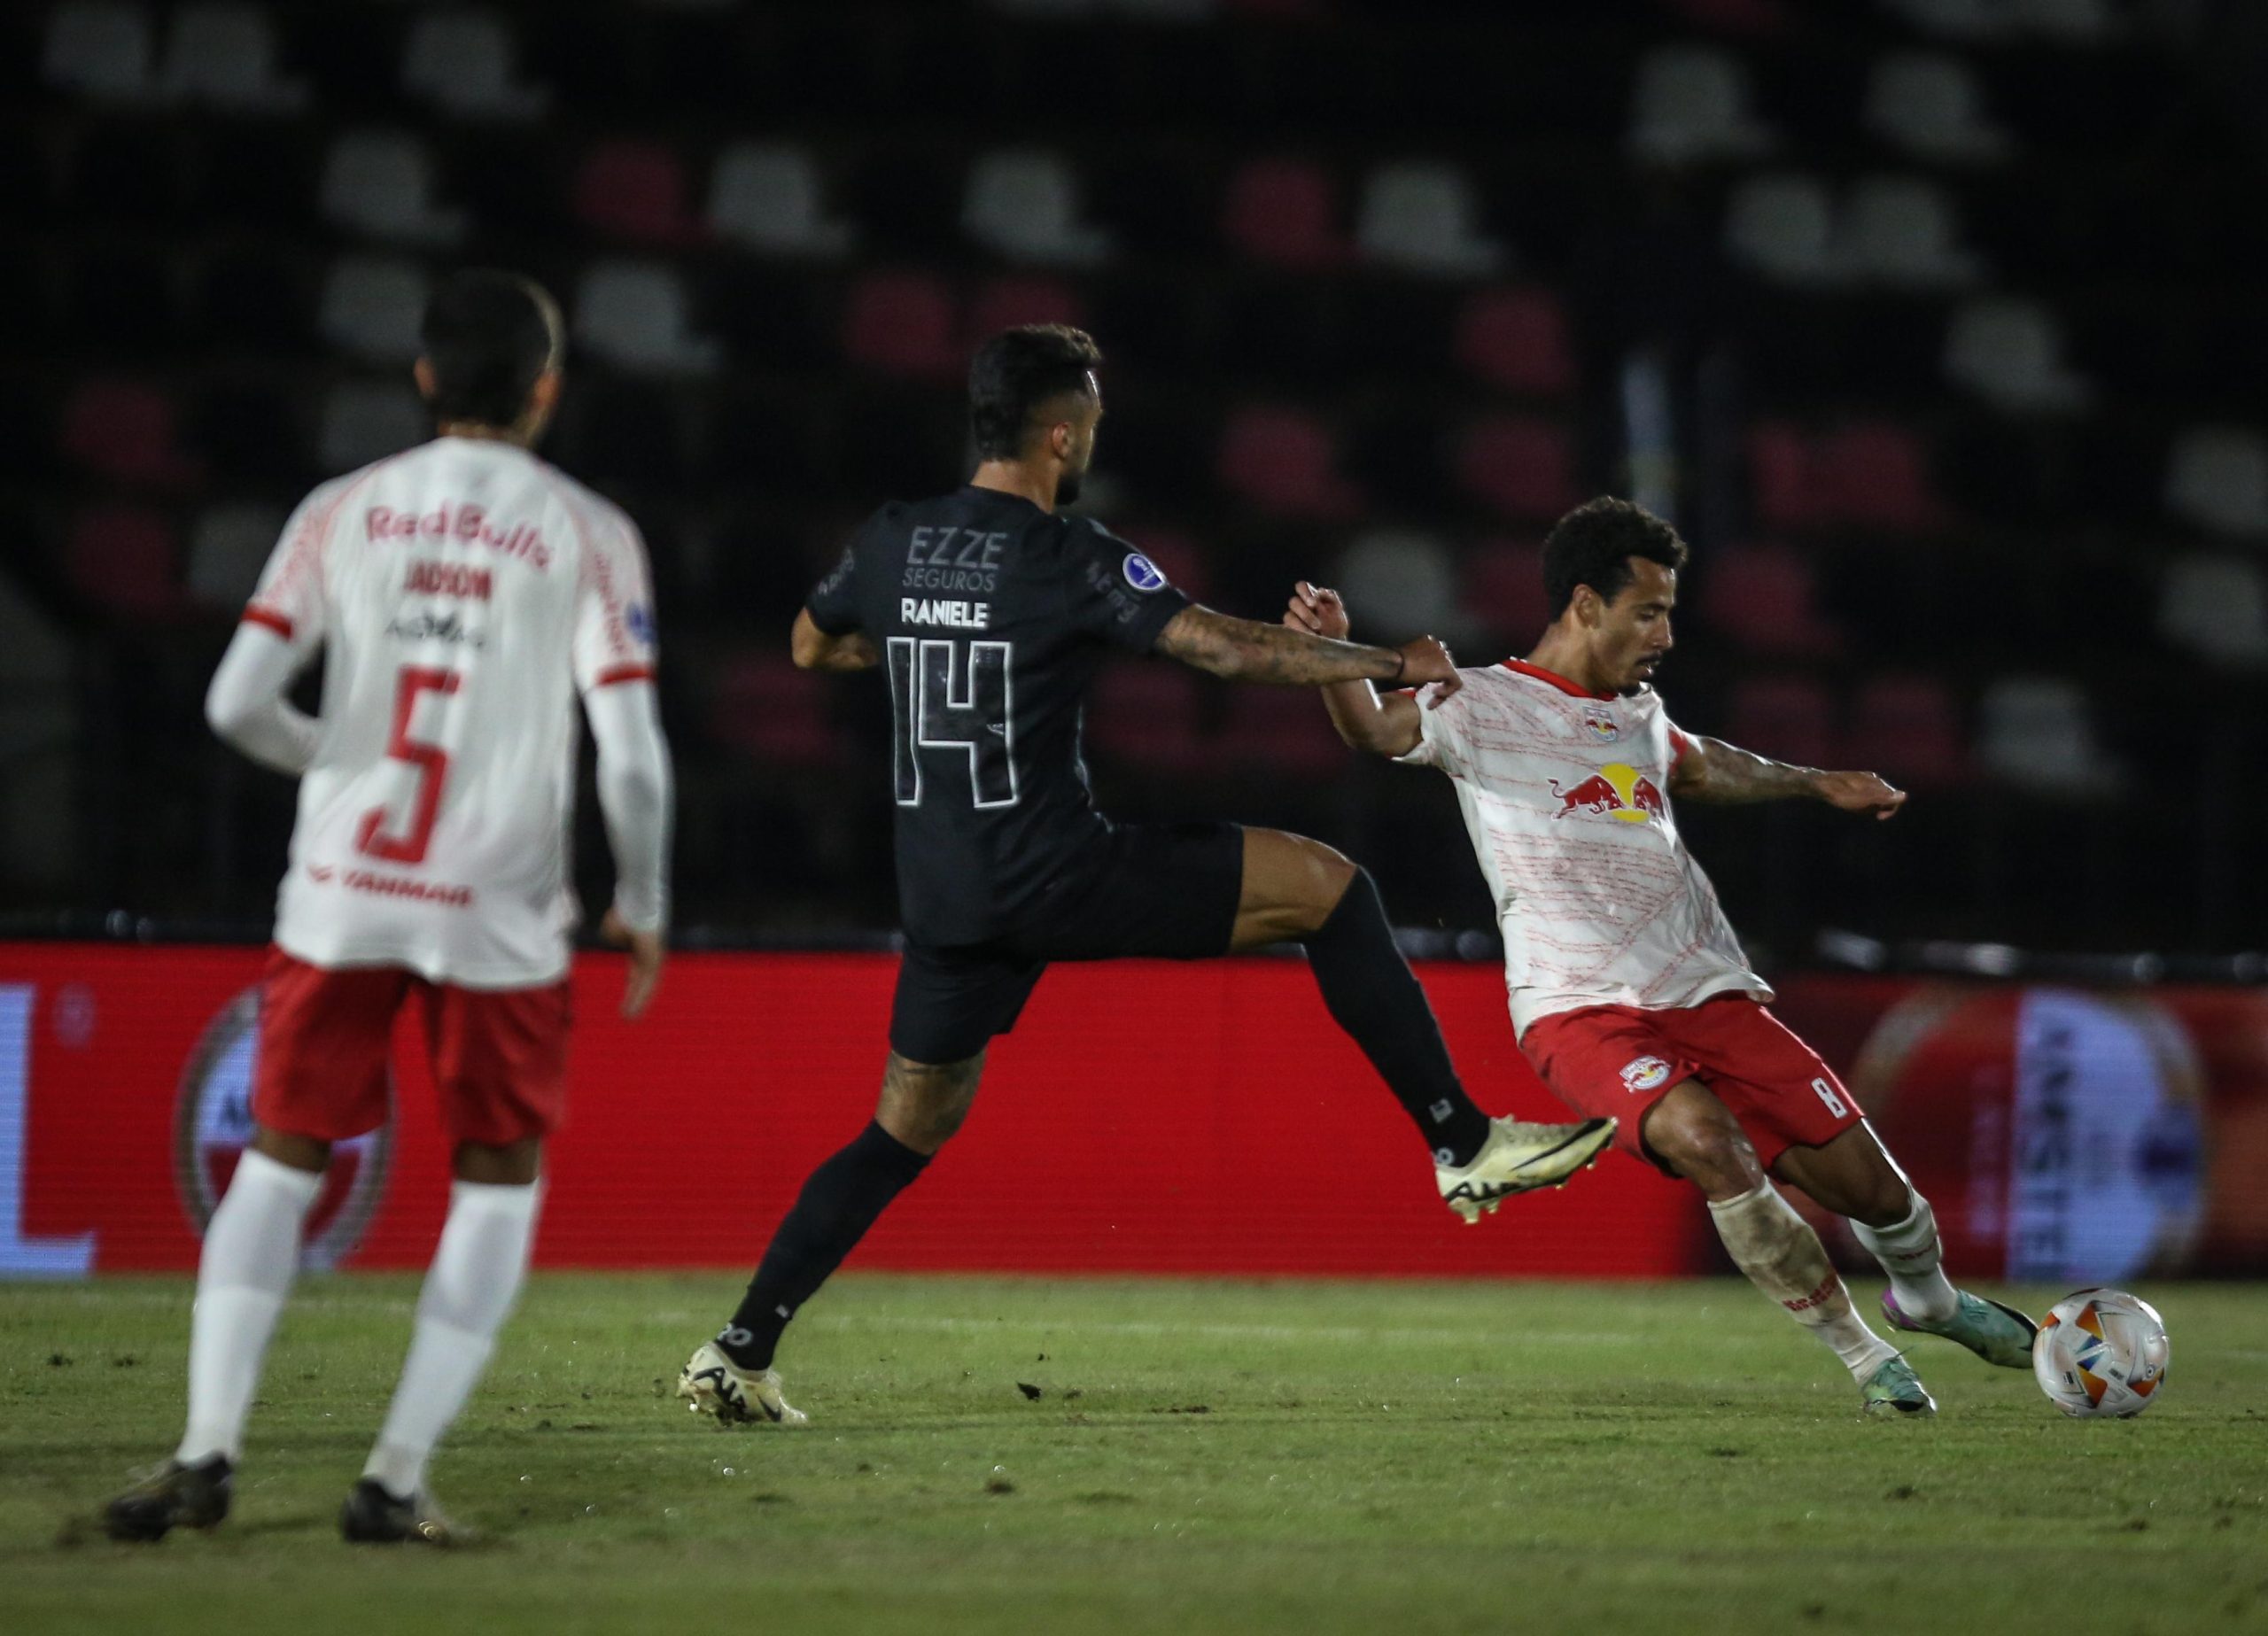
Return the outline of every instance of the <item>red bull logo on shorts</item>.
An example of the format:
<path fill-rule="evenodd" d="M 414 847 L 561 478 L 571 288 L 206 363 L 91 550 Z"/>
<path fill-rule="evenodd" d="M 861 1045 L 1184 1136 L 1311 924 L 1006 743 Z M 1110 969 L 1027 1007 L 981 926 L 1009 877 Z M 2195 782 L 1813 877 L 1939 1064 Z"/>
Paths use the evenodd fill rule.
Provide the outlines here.
<path fill-rule="evenodd" d="M 1550 793 L 1562 803 L 1554 818 L 1563 818 L 1577 811 L 1635 823 L 1647 823 L 1666 812 L 1666 800 L 1656 783 L 1625 764 L 1609 764 L 1599 773 L 1564 789 L 1557 779 L 1550 780 Z"/>

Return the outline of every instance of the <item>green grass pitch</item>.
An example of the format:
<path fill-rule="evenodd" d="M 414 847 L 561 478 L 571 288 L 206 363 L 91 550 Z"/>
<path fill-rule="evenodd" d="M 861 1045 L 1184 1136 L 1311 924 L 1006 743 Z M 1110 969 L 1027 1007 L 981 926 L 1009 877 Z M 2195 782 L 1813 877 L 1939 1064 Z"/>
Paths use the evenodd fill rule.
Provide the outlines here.
<path fill-rule="evenodd" d="M 2236 1286 L 2152 1287 L 2175 1341 L 2166 1397 L 2134 1423 L 2066 1423 L 2020 1374 L 1924 1339 L 1914 1357 L 1942 1407 L 1932 1423 L 1864 1423 L 1841 1369 L 1744 1284 L 1185 1283 L 849 1276 L 825 1292 L 792 1331 L 781 1364 L 808 1429 L 716 1430 L 671 1398 L 677 1366 L 737 1295 L 734 1277 L 543 1275 L 535 1278 L 483 1388 L 435 1465 L 437 1490 L 486 1541 L 457 1554 L 345 1547 L 334 1533 L 337 1503 L 358 1470 L 407 1341 L 412 1278 L 307 1279 L 274 1347 L 229 1523 L 151 1547 L 113 1547 L 80 1518 L 178 1435 L 189 1310 L 183 1280 L 0 1289 L 0 1631 L 13 1632 L 2089 1632 L 2268 1631 L 2268 1291 Z M 2036 1312 L 2057 1291 L 2017 1293 Z"/>

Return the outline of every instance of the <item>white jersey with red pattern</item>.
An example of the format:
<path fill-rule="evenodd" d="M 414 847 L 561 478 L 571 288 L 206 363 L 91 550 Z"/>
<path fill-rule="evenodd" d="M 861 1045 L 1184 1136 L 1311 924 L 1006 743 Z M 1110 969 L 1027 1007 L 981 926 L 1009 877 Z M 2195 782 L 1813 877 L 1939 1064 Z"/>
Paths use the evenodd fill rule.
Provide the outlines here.
<path fill-rule="evenodd" d="M 537 987 L 563 976 L 578 915 L 568 870 L 580 692 L 652 676 L 655 655 L 649 571 L 641 535 L 622 511 L 519 446 L 494 440 L 444 437 L 318 487 L 294 513 L 243 617 L 276 631 L 303 656 L 324 650 L 319 746 L 302 779 L 288 871 L 280 892 L 275 939 L 285 951 L 320 967 L 395 965 L 476 989 Z"/>
<path fill-rule="evenodd" d="M 1593 694 L 1544 670 L 1517 663 L 1460 671 L 1464 686 L 1439 709 L 1420 708 L 1423 739 L 1402 760 L 1438 768 L 1452 778 L 1476 854 L 1494 895 L 1503 939 L 1511 1013 L 1518 1034 L 1544 1015 L 1607 1004 L 1659 1009 L 1690 1007 L 1716 994 L 1738 991 L 1768 1001 L 1772 991 L 1750 965 L 1707 879 L 1681 842 L 1667 795 L 1673 769 L 1689 744 L 1650 688 L 1628 696 Z"/>

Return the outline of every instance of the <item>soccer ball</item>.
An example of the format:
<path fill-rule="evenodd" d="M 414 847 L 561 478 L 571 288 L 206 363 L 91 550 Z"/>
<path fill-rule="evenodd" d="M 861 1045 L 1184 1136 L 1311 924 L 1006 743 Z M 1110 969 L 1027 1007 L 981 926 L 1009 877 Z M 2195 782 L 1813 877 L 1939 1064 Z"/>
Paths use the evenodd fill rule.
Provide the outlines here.
<path fill-rule="evenodd" d="M 2078 1291 L 2055 1304 L 2043 1321 L 2032 1351 L 2035 1376 L 2045 1393 L 2066 1415 L 2132 1417 L 2153 1403 L 2164 1383 L 2171 1345 L 2163 1321 L 2152 1306 L 2131 1294 L 2101 1287 Z"/>

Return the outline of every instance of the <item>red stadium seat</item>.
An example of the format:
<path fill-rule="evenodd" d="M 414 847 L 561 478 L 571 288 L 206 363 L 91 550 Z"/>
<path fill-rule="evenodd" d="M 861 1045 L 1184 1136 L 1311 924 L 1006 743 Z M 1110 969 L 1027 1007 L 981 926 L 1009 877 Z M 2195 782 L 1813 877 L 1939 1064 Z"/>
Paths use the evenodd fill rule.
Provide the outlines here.
<path fill-rule="evenodd" d="M 176 532 L 163 515 L 136 507 L 105 506 L 85 510 L 74 519 L 67 541 L 67 570 L 73 585 L 91 601 L 121 616 L 157 620 L 175 613 L 182 604 Z"/>
<path fill-rule="evenodd" d="M 1480 629 L 1505 643 L 1521 647 L 1533 642 L 1550 622 L 1549 599 L 1543 582 L 1542 543 L 1494 540 L 1482 542 L 1468 554 L 1464 569 L 1460 599 L 1462 612 Z"/>
<path fill-rule="evenodd" d="M 1798 531 L 1814 528 L 1829 519 L 1829 512 L 1814 477 L 1811 445 L 1800 429 L 1783 423 L 1762 423 L 1750 428 L 1748 445 L 1753 505 L 1758 523 L 1767 529 Z"/>
<path fill-rule="evenodd" d="M 1267 773 L 1296 779 L 1324 779 L 1345 771 L 1352 763 L 1350 754 L 1332 725 L 1320 697 L 1312 690 L 1242 686 L 1232 693 L 1229 713 L 1217 743 L 1223 765 L 1244 771 Z"/>
<path fill-rule="evenodd" d="M 773 652 L 742 654 L 722 663 L 718 676 L 711 728 L 716 739 L 770 766 L 803 770 L 833 768 L 842 760 L 842 743 L 828 717 L 829 690 L 824 675 L 798 670 L 786 655 Z"/>
<path fill-rule="evenodd" d="M 1318 270 L 1339 266 L 1350 260 L 1351 249 L 1340 220 L 1340 208 L 1336 184 L 1320 167 L 1303 160 L 1273 159 L 1248 161 L 1230 180 L 1223 204 L 1223 235 L 1232 249 L 1247 259 L 1280 267 Z"/>
<path fill-rule="evenodd" d="M 1865 422 L 1842 428 L 1821 440 L 1816 454 L 1831 493 L 1834 514 L 1844 522 L 1899 531 L 1922 532 L 1941 529 L 1949 519 L 1946 503 L 1938 495 L 1920 437 L 1906 428 L 1882 422 Z"/>
<path fill-rule="evenodd" d="M 1314 416 L 1295 409 L 1249 405 L 1232 413 L 1222 434 L 1216 475 L 1223 487 L 1264 512 L 1318 521 L 1340 521 L 1353 515 L 1360 505 L 1360 495 L 1337 471 L 1337 440 L 1332 430 Z"/>
<path fill-rule="evenodd" d="M 970 349 L 1002 330 L 1017 325 L 1058 323 L 1079 327 L 1084 322 L 1083 307 L 1076 292 L 1060 281 L 1042 276 L 1009 276 L 990 280 L 980 286 L 969 300 L 964 324 L 964 337 Z"/>
<path fill-rule="evenodd" d="M 1088 706 L 1086 717 L 1091 742 L 1099 754 L 1126 765 L 1176 776 L 1195 776 L 1208 771 L 1213 764 L 1211 749 L 1200 731 L 1200 698 L 1197 678 L 1189 671 L 1167 663 L 1137 662 L 1113 665 L 1102 672 Z"/>
<path fill-rule="evenodd" d="M 1503 516 L 1520 521 L 1552 522 L 1580 501 L 1573 474 L 1573 454 L 1565 431 L 1553 422 L 1530 416 L 1502 416 L 1484 420 L 1471 427 L 1458 442 L 1456 473 L 1460 487 Z"/>
<path fill-rule="evenodd" d="M 599 143 L 586 155 L 574 179 L 572 206 L 574 217 L 584 225 L 617 238 L 640 244 L 669 246 L 687 244 L 703 237 L 707 229 L 692 206 L 687 169 L 673 151 L 656 142 L 617 141 Z"/>
<path fill-rule="evenodd" d="M 850 292 L 844 321 L 844 351 L 852 361 L 889 374 L 924 378 L 949 379 L 959 375 L 966 363 L 953 297 L 943 282 L 924 273 L 875 273 L 860 278 Z"/>
<path fill-rule="evenodd" d="M 1949 689 L 1940 681 L 1921 676 L 1880 676 L 1868 682 L 1857 695 L 1844 753 L 1852 766 L 1876 771 L 1897 782 L 1919 787 L 1943 787 L 1959 783 L 1969 775 L 1958 707 Z"/>
<path fill-rule="evenodd" d="M 1727 736 L 1732 743 L 1767 756 L 1802 764 L 1826 766 L 1837 764 L 1832 704 L 1825 686 L 1807 676 L 1757 677 L 1738 682 L 1732 691 Z"/>
<path fill-rule="evenodd" d="M 1458 366 L 1480 381 L 1530 397 L 1559 398 L 1573 391 L 1579 376 L 1570 343 L 1565 310 L 1551 291 L 1530 287 L 1479 291 L 1465 302 L 1456 321 L 1454 352 Z"/>
<path fill-rule="evenodd" d="M 1832 654 L 1841 647 L 1842 637 L 1818 612 L 1814 576 L 1808 558 L 1788 545 L 1774 543 L 1734 547 L 1713 555 L 1707 563 L 1699 609 L 1706 621 L 1753 653 L 1814 658 Z"/>
<path fill-rule="evenodd" d="M 74 465 L 95 476 L 156 489 L 176 489 L 194 484 L 202 475 L 199 464 L 178 449 L 175 405 L 162 391 L 137 383 L 111 379 L 84 382 L 70 394 L 62 413 L 61 450 Z"/>

